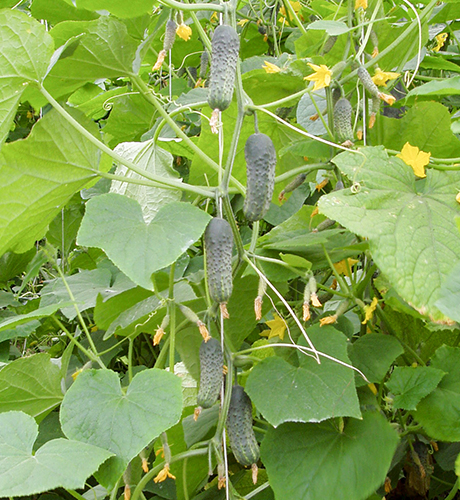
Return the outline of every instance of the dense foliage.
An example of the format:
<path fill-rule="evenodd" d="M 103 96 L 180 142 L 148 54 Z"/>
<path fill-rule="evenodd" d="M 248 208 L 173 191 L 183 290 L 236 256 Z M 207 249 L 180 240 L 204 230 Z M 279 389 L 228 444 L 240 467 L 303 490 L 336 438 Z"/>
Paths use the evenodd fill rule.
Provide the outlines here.
<path fill-rule="evenodd" d="M 146 499 L 369 500 L 407 498 L 454 499 L 459 488 L 460 443 L 460 4 L 454 1 L 360 0 L 181 2 L 175 0 L 0 0 L 0 497 L 26 497 L 32 500 Z"/>

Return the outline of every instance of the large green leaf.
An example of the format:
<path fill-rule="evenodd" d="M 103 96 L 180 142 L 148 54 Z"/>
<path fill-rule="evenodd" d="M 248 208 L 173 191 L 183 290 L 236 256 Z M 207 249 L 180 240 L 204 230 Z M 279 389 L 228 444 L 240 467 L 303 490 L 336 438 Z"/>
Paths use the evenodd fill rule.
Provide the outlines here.
<path fill-rule="evenodd" d="M 140 205 L 136 201 L 121 195 L 110 193 L 91 199 L 87 204 L 87 208 L 77 239 L 79 245 L 102 248 L 110 259 L 135 283 L 148 289 L 153 290 L 151 278 L 152 273 L 173 263 L 193 243 L 199 239 L 210 219 L 209 215 L 188 203 L 171 203 L 162 207 L 149 225 L 145 223 Z"/>
<path fill-rule="evenodd" d="M 391 365 L 399 355 L 403 354 L 404 350 L 398 340 L 394 337 L 378 333 L 373 333 L 365 335 L 352 344 L 349 349 L 349 356 L 354 366 L 363 372 L 371 383 L 377 382 L 379 383 L 383 380 Z M 361 377 L 357 377 L 357 386 L 364 385 L 367 383 Z"/>
<path fill-rule="evenodd" d="M 138 143 L 136 142 L 119 144 L 114 150 L 126 159 L 133 162 L 141 168 L 149 173 L 169 179 L 176 179 L 180 176 L 172 167 L 173 157 L 170 153 L 159 147 L 152 141 Z M 138 184 L 131 184 L 126 182 L 112 181 L 110 192 L 119 194 L 123 194 L 139 202 L 142 208 L 145 222 L 149 224 L 161 207 L 169 203 L 176 201 L 180 201 L 182 194 L 181 189 L 167 189 L 159 187 L 145 186 Z M 140 175 L 134 172 L 123 165 L 119 165 L 116 170 L 115 174 L 131 179 L 144 179 Z"/>
<path fill-rule="evenodd" d="M 348 419 L 342 432 L 330 421 L 319 424 L 286 423 L 275 429 L 270 429 L 262 443 L 261 450 L 262 461 L 266 466 L 271 486 L 275 493 L 277 500 L 322 500 L 326 499 L 343 500 L 364 500 L 380 486 L 384 481 L 398 442 L 398 436 L 383 416 L 378 413 L 365 413 L 362 420 Z"/>
<path fill-rule="evenodd" d="M 6 412 L 12 410 L 20 410 L 40 420 L 62 401 L 63 395 L 61 388 L 61 377 L 59 367 L 51 361 L 49 354 L 41 353 L 28 357 L 16 359 L 0 371 L 0 412 Z"/>
<path fill-rule="evenodd" d="M 62 44 L 73 36 L 84 34 L 68 47 L 49 73 L 44 83 L 48 91 L 54 96 L 62 96 L 74 91 L 88 82 L 92 82 L 100 78 L 114 78 L 131 74 L 138 44 L 128 33 L 125 24 L 115 18 L 108 16 L 102 16 L 96 21 L 68 22 L 60 23 L 50 32 L 56 41 L 56 45 Z"/>
<path fill-rule="evenodd" d="M 368 238 L 373 258 L 400 296 L 423 314 L 427 314 L 436 321 L 447 319 L 435 305 L 440 293 L 441 285 L 450 273 L 452 268 L 460 259 L 460 237 L 454 218 L 460 214 L 460 207 L 455 199 L 460 181 L 460 172 L 444 172 L 428 169 L 426 179 L 416 182 L 413 170 L 398 158 L 390 158 L 381 147 L 367 147 L 359 150 L 361 154 L 346 152 L 337 156 L 333 162 L 354 182 L 359 184 L 362 189 L 356 194 L 349 188 L 323 196 L 319 201 L 320 211 L 359 235 Z"/>
<path fill-rule="evenodd" d="M 418 403 L 425 397 L 435 389 L 446 373 L 431 366 L 418 366 L 416 367 L 395 367 L 390 378 L 386 383 L 393 395 L 393 407 L 408 410 L 415 410 Z"/>
<path fill-rule="evenodd" d="M 442 286 L 440 292 L 438 301 L 436 302 L 436 306 L 447 316 L 460 323 L 460 306 L 459 308 L 460 300 L 460 262 L 451 272 Z"/>
<path fill-rule="evenodd" d="M 459 417 L 460 411 L 460 348 L 456 348 L 442 346 L 436 352 L 432 358 L 430 367 L 447 372 L 435 390 L 420 402 L 414 415 L 415 419 L 422 424 L 427 434 L 436 439 L 449 442 L 456 441 L 460 441 L 460 421 Z"/>
<path fill-rule="evenodd" d="M 113 452 L 126 464 L 154 439 L 177 422 L 182 413 L 182 396 L 180 379 L 171 373 L 156 369 L 148 369 L 135 375 L 126 392 L 122 391 L 118 374 L 110 370 L 90 370 L 82 372 L 67 392 L 61 406 L 60 418 L 63 431 L 69 439 L 90 443 Z"/>
<path fill-rule="evenodd" d="M 131 0 L 129 3 L 124 0 L 112 0 L 108 2 L 105 0 L 77 0 L 76 4 L 78 8 L 98 11 L 99 10 L 106 10 L 118 17 L 127 18 L 139 16 L 145 13 L 149 13 L 152 11 L 155 0 Z"/>
<path fill-rule="evenodd" d="M 270 423 L 275 426 L 287 421 L 304 422 L 317 422 L 333 417 L 344 416 L 361 417 L 354 382 L 354 374 L 352 370 L 328 359 L 321 358 L 321 365 L 309 356 L 299 353 L 300 366 L 294 366 L 279 357 L 270 357 L 263 360 L 250 372 L 245 389 L 257 408 Z M 308 329 L 308 334 L 316 349 L 350 364 L 346 351 L 346 337 L 331 327 L 315 325 Z"/>
<path fill-rule="evenodd" d="M 53 41 L 51 37 L 46 31 L 45 26 L 23 13 L 16 10 L 5 9 L 0 11 L 0 148 L 7 136 L 13 121 L 17 107 L 27 83 L 35 81 L 40 82 L 45 75 L 53 52 Z"/>
<path fill-rule="evenodd" d="M 46 233 L 48 225 L 75 193 L 85 186 L 90 180 L 96 177 L 101 152 L 70 125 L 67 121 L 54 111 L 49 111 L 34 127 L 31 133 L 26 139 L 5 145 L 0 154 L 0 200 L 2 215 L 0 222 L 0 255 L 9 250 L 20 252 L 27 250 Z M 92 131 L 96 131 L 95 124 L 83 123 Z"/>
<path fill-rule="evenodd" d="M 32 417 L 20 411 L 11 411 L 0 415 L 0 491 L 3 496 L 11 497 L 16 496 L 32 495 L 60 487 L 71 489 L 83 488 L 88 477 L 96 471 L 101 464 L 110 457 L 112 453 L 92 445 L 60 438 L 49 441 L 33 454 L 33 445 L 38 435 L 38 426 Z"/>

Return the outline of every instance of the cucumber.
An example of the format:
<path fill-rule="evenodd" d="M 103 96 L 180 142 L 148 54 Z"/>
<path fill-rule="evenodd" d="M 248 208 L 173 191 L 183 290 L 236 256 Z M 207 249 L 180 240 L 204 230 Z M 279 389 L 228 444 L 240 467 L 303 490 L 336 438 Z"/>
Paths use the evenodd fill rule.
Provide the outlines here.
<path fill-rule="evenodd" d="M 220 343 L 217 339 L 211 337 L 207 342 L 203 341 L 200 346 L 199 354 L 200 360 L 200 385 L 197 400 L 198 405 L 203 408 L 210 408 L 217 401 L 222 385 L 224 358 Z"/>
<path fill-rule="evenodd" d="M 177 25 L 175 21 L 171 19 L 169 19 L 166 24 L 164 40 L 163 45 L 163 50 L 167 51 L 171 50 L 175 40 Z"/>
<path fill-rule="evenodd" d="M 200 63 L 200 68 L 199 77 L 203 80 L 206 76 L 208 66 L 209 58 L 209 54 L 208 52 L 205 48 L 201 56 Z"/>
<path fill-rule="evenodd" d="M 252 404 L 250 398 L 245 392 L 242 386 L 235 384 L 232 389 L 230 404 L 227 417 L 227 428 L 228 436 L 231 448 L 236 460 L 243 466 L 251 466 L 259 460 L 260 454 L 259 446 L 255 437 L 252 425 Z"/>
<path fill-rule="evenodd" d="M 334 128 L 337 140 L 340 143 L 353 140 L 353 131 L 351 123 L 352 113 L 352 107 L 349 101 L 345 98 L 340 98 L 337 102 L 334 107 L 333 118 L 334 116 Z"/>
<path fill-rule="evenodd" d="M 247 168 L 247 191 L 243 209 L 246 218 L 251 221 L 261 220 L 268 210 L 270 206 L 274 188 L 276 160 L 276 152 L 273 144 L 271 140 L 267 135 L 260 133 L 255 133 L 248 138 L 245 145 L 245 156 Z"/>
<path fill-rule="evenodd" d="M 220 25 L 215 29 L 212 41 L 212 48 L 211 61 L 210 80 L 208 96 L 208 103 L 213 110 L 225 111 L 230 105 L 232 100 L 239 52 L 240 41 L 237 33 L 231 26 L 225 25 Z"/>
<path fill-rule="evenodd" d="M 377 85 L 373 82 L 371 77 L 367 69 L 362 66 L 360 66 L 357 71 L 358 76 L 362 83 L 365 88 L 372 96 L 377 97 L 379 96 L 379 91 Z"/>
<path fill-rule="evenodd" d="M 224 306 L 231 296 L 233 287 L 232 274 L 232 262 L 233 234 L 229 223 L 224 219 L 218 217 L 211 219 L 206 229 L 204 238 L 206 259 L 206 267 L 208 288 L 211 299 Z"/>

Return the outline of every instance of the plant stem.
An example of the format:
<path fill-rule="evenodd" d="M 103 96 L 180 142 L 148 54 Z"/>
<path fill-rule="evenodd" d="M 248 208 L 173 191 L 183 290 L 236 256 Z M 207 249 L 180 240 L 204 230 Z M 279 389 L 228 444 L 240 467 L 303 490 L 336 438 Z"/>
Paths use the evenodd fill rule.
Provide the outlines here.
<path fill-rule="evenodd" d="M 132 162 L 119 155 L 113 151 L 101 141 L 94 136 L 72 117 L 46 90 L 42 85 L 39 89 L 56 111 L 62 116 L 77 130 L 88 140 L 99 149 L 121 164 L 140 175 L 163 186 L 192 192 L 207 197 L 213 196 L 213 192 L 210 190 L 184 183 L 181 181 L 173 179 L 167 179 L 148 172 L 140 168 Z M 97 176 L 102 174 L 96 170 L 94 172 Z"/>
<path fill-rule="evenodd" d="M 128 351 L 128 374 L 129 384 L 131 383 L 133 376 L 132 366 L 133 348 L 134 339 L 133 338 L 129 338 Z"/>
<path fill-rule="evenodd" d="M 77 492 L 71 489 L 66 489 L 67 492 L 71 495 L 78 500 L 87 500 L 84 497 Z"/>
<path fill-rule="evenodd" d="M 298 175 L 298 174 L 307 172 L 309 173 L 320 169 L 327 170 L 333 170 L 334 166 L 329 163 L 317 163 L 315 164 L 308 164 L 301 166 L 279 175 L 279 176 L 275 177 L 275 184 L 282 182 Z"/>
<path fill-rule="evenodd" d="M 455 498 L 456 494 L 459 489 L 460 485 L 460 478 L 457 478 L 457 479 L 452 489 L 449 494 L 445 499 L 446 500 L 452 500 Z"/>
<path fill-rule="evenodd" d="M 176 309 L 174 299 L 174 281 L 175 263 L 173 263 L 170 268 L 169 287 L 169 297 L 168 310 L 170 317 L 169 328 L 170 326 L 169 345 L 169 368 L 171 373 L 174 373 L 175 355 L 175 345 L 176 323 Z"/>

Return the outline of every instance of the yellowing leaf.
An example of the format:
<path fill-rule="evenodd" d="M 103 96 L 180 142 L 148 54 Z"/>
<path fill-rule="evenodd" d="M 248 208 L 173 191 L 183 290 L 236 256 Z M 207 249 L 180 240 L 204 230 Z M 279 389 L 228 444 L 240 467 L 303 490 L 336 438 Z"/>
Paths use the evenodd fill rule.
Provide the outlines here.
<path fill-rule="evenodd" d="M 359 261 L 356 259 L 348 258 L 340 261 L 336 263 L 334 263 L 334 267 L 339 274 L 342 274 L 348 276 L 349 278 L 351 274 L 351 270 L 354 264 L 355 264 Z"/>
<path fill-rule="evenodd" d="M 269 330 L 267 335 L 269 339 L 278 336 L 283 341 L 286 328 L 286 322 L 279 316 L 275 314 L 274 319 L 266 322 L 266 323 L 270 330 Z"/>
<path fill-rule="evenodd" d="M 190 39 L 192 33 L 192 29 L 188 26 L 186 24 L 182 23 L 177 27 L 176 32 L 177 35 L 184 40 L 187 41 Z"/>
<path fill-rule="evenodd" d="M 267 73 L 276 73 L 281 72 L 281 68 L 280 68 L 276 65 L 267 61 L 264 61 L 264 65 L 262 67 L 265 71 Z"/>
<path fill-rule="evenodd" d="M 410 145 L 408 141 L 406 143 L 401 151 L 401 153 L 396 155 L 397 157 L 402 159 L 407 165 L 411 166 L 414 171 L 415 175 L 421 178 L 426 177 L 425 171 L 425 167 L 429 162 L 431 156 L 431 152 L 426 152 L 420 151 L 418 147 Z"/>
<path fill-rule="evenodd" d="M 378 86 L 386 86 L 387 81 L 389 80 L 393 80 L 399 77 L 400 75 L 399 73 L 393 72 L 385 72 L 377 68 L 375 72 L 375 74 L 372 78 L 372 81 Z"/>
<path fill-rule="evenodd" d="M 433 49 L 433 51 L 437 52 L 443 47 L 448 35 L 447 33 L 440 33 L 435 37 L 437 44 Z"/>
<path fill-rule="evenodd" d="M 307 64 L 315 71 L 312 75 L 310 75 L 304 78 L 306 80 L 315 82 L 314 86 L 313 91 L 329 86 L 331 82 L 332 71 L 325 65 L 320 65 L 320 66 L 310 63 Z"/>

